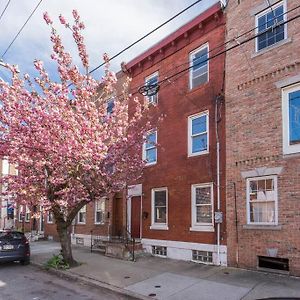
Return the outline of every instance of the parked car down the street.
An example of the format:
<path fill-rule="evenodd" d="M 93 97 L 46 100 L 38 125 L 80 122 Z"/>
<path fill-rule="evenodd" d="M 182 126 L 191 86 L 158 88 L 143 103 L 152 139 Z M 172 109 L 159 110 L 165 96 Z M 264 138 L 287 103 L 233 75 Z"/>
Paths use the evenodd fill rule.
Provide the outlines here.
<path fill-rule="evenodd" d="M 20 261 L 21 264 L 29 264 L 30 260 L 30 247 L 28 239 L 25 237 L 24 233 L 18 231 L 10 230 L 2 230 L 0 233 L 0 262 Z"/>

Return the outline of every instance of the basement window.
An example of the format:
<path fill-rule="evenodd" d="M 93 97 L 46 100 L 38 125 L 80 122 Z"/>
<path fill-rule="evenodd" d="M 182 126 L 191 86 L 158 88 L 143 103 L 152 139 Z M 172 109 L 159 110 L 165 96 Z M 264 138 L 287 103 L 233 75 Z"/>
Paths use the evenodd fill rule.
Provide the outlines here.
<path fill-rule="evenodd" d="M 156 256 L 160 256 L 165 257 L 167 256 L 167 247 L 161 246 L 152 246 L 152 254 Z"/>
<path fill-rule="evenodd" d="M 76 244 L 79 245 L 84 245 L 84 239 L 82 238 L 77 237 L 76 240 Z"/>
<path fill-rule="evenodd" d="M 289 259 L 283 258 L 274 257 L 262 256 L 258 256 L 258 267 L 260 268 L 264 268 L 274 270 L 289 271 Z"/>
<path fill-rule="evenodd" d="M 192 261 L 204 263 L 211 263 L 213 262 L 212 253 L 213 252 L 207 251 L 192 250 Z"/>

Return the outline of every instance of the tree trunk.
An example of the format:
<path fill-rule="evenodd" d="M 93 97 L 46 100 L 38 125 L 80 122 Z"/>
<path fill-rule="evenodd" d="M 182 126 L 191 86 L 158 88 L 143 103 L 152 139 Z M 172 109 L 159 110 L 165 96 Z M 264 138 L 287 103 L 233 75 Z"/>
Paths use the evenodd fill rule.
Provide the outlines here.
<path fill-rule="evenodd" d="M 61 246 L 61 250 L 64 261 L 71 267 L 78 265 L 78 264 L 74 259 L 72 254 L 71 241 L 71 237 L 70 232 L 69 230 L 70 226 L 67 226 L 65 223 L 57 222 L 57 230 L 59 237 Z"/>

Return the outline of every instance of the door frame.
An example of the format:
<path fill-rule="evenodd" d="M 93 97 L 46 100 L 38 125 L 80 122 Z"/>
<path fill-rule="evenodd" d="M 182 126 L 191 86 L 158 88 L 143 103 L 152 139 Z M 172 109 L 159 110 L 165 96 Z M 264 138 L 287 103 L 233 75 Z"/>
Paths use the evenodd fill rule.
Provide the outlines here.
<path fill-rule="evenodd" d="M 127 203 L 126 207 L 127 211 L 126 217 L 127 215 L 127 229 L 131 234 L 131 215 L 132 201 L 132 197 L 140 197 L 140 240 L 142 237 L 142 211 L 143 205 L 142 188 L 142 184 L 138 184 L 136 185 L 128 186 L 127 193 Z"/>

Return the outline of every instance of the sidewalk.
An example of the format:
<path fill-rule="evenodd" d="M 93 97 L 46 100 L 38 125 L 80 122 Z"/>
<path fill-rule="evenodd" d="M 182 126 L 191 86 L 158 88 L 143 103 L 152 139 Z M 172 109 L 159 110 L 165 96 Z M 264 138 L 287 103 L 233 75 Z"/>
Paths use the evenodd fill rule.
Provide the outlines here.
<path fill-rule="evenodd" d="M 90 253 L 90 248 L 78 247 L 74 247 L 73 252 L 75 259 L 83 264 L 70 270 L 57 272 L 65 276 L 103 287 L 138 298 L 145 299 L 176 299 L 192 300 L 196 299 L 211 300 L 221 299 L 230 300 L 248 300 L 272 297 L 300 297 L 300 279 L 281 275 L 250 271 L 232 268 L 219 267 L 154 257 L 139 257 L 136 262 L 126 261 L 110 258 L 98 253 Z M 32 263 L 40 265 L 47 261 L 54 253 L 59 253 L 59 243 L 48 242 L 36 242 L 31 244 L 32 254 Z"/>

